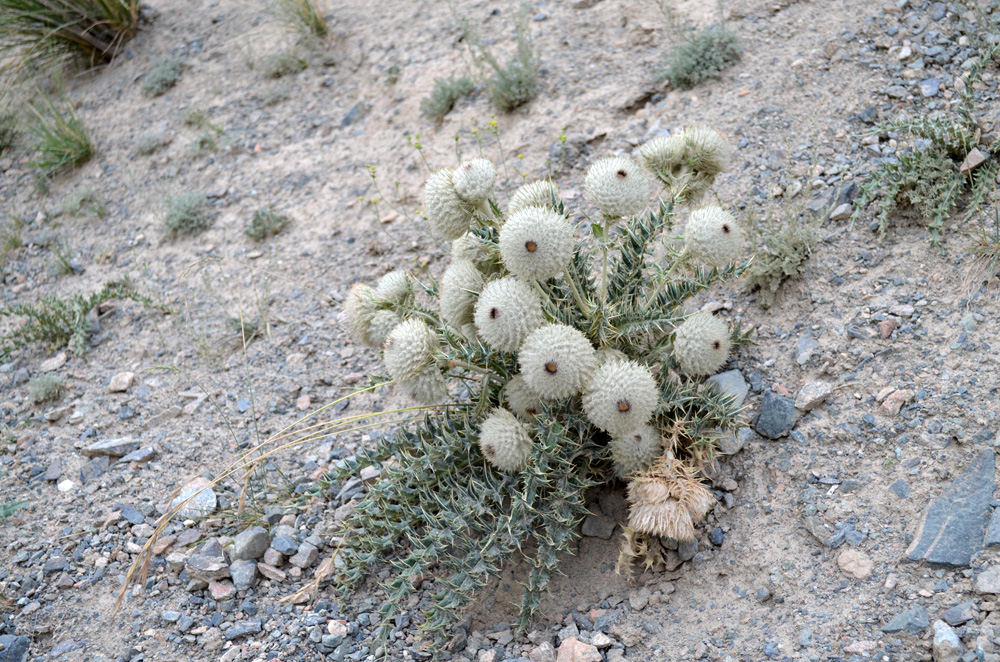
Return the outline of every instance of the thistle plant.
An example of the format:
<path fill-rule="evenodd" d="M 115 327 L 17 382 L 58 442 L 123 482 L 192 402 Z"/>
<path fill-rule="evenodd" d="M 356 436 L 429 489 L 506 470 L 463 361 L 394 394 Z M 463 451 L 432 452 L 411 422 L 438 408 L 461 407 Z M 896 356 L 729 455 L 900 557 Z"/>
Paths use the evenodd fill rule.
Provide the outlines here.
<path fill-rule="evenodd" d="M 662 156 L 648 173 L 626 156 L 594 162 L 586 178 L 586 198 L 601 213 L 592 238 L 584 236 L 564 208 L 551 182 L 527 182 L 504 211 L 493 196 L 496 168 L 483 158 L 432 173 L 424 192 L 431 233 L 452 242 L 452 260 L 440 283 L 423 283 L 401 271 L 390 272 L 375 287 L 356 283 L 346 300 L 343 317 L 356 340 L 382 351 L 386 371 L 398 390 L 426 407 L 423 422 L 382 437 L 374 448 L 362 450 L 326 477 L 329 484 L 345 481 L 370 467 L 380 476 L 354 504 L 355 515 L 344 521 L 337 561 L 339 588 L 355 588 L 377 563 L 388 562 L 387 598 L 380 608 L 384 638 L 407 605 L 417 577 L 434 579 L 433 597 L 423 614 L 422 631 L 436 641 L 505 561 L 521 554 L 531 564 L 516 626 L 523 632 L 558 566 L 558 554 L 575 548 L 589 488 L 625 478 L 632 507 L 621 558 L 653 563 L 641 552 L 660 536 L 689 541 L 716 500 L 700 482 L 699 471 L 717 452 L 717 440 L 740 423 L 734 401 L 705 386 L 703 378 L 723 368 L 733 345 L 746 339 L 719 317 L 685 307 L 690 297 L 742 274 L 748 265 L 740 262 L 742 233 L 734 217 L 717 207 L 691 211 L 686 238 L 671 231 L 685 204 L 713 182 L 697 165 L 717 157 L 720 135 L 711 131 L 710 155 L 680 150 L 672 162 Z M 663 197 L 649 210 L 650 175 L 663 185 Z"/>

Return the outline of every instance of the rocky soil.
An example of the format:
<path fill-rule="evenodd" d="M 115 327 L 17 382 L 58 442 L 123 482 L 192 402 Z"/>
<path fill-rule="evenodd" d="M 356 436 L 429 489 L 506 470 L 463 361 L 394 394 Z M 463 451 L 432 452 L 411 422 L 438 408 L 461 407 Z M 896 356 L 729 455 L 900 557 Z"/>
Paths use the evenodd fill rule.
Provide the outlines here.
<path fill-rule="evenodd" d="M 978 45 L 994 38 L 970 2 L 746 0 L 725 2 L 726 20 L 746 46 L 743 62 L 692 91 L 679 92 L 654 81 L 672 35 L 656 3 L 625 0 L 544 0 L 533 4 L 532 30 L 543 61 L 538 99 L 513 113 L 496 115 L 511 184 L 552 173 L 570 212 L 583 209 L 582 176 L 594 157 L 632 152 L 642 141 L 675 127 L 704 122 L 726 133 L 735 148 L 734 167 L 717 183 L 718 198 L 744 218 L 770 208 L 791 223 L 819 215 L 823 238 L 802 279 L 786 284 L 770 310 L 735 287 L 702 299 L 757 332 L 717 380 L 746 397 L 748 427 L 730 441 L 710 477 L 719 502 L 694 544 L 671 550 L 671 568 L 626 580 L 613 573 L 624 510 L 622 490 L 596 493 L 576 556 L 568 558 L 526 641 L 510 631 L 522 568 L 510 567 L 459 625 L 446 651 L 427 648 L 409 615 L 398 618 L 387 649 L 376 648 L 378 575 L 358 595 L 338 596 L 328 587 L 299 594 L 334 550 L 330 537 L 364 486 L 362 479 L 321 489 L 323 471 L 370 441 L 377 430 L 318 435 L 270 460 L 266 484 L 246 493 L 238 476 L 202 493 L 158 538 L 146 580 L 128 589 L 116 617 L 113 608 L 130 566 L 176 492 L 205 485 L 228 458 L 281 431 L 357 388 L 380 367 L 337 321 L 338 303 L 354 280 L 372 281 L 392 267 L 439 275 L 446 255 L 418 223 L 386 206 L 418 210 L 427 163 L 444 167 L 482 148 L 497 159 L 496 140 L 482 128 L 494 114 L 482 92 L 460 102 L 441 125 L 419 118 L 419 104 L 437 77 L 460 72 L 469 58 L 445 3 L 331 3 L 331 36 L 317 49 L 294 45 L 253 4 L 224 0 L 202 3 L 149 1 L 151 19 L 113 65 L 69 80 L 70 95 L 96 140 L 96 158 L 40 190 L 22 152 L 0 162 L 0 214 L 25 218 L 24 241 L 2 269 L 2 306 L 93 290 L 123 274 L 174 312 L 167 314 L 127 301 L 99 307 L 85 356 L 37 344 L 17 352 L 0 369 L 0 504 L 26 501 L 0 525 L 0 661 L 321 660 L 417 659 L 571 661 L 630 660 L 1000 660 L 1000 515 L 993 521 L 1000 364 L 996 284 L 968 280 L 972 239 L 959 228 L 947 229 L 943 251 L 931 248 L 921 220 L 902 214 L 881 244 L 867 224 L 846 222 L 860 177 L 907 146 L 898 136 L 865 133 L 882 119 L 949 111 Z M 168 196 L 199 188 L 211 199 L 214 225 L 196 238 L 169 239 L 162 226 Z M 511 48 L 513 3 L 460 1 L 456 4 L 504 54 Z M 178 85 L 159 98 L 143 97 L 138 87 L 152 60 L 170 52 L 188 63 Z M 269 203 L 292 217 L 292 226 L 268 242 L 256 243 L 242 233 L 256 209 Z M 976 86 L 984 145 L 998 131 L 997 71 L 990 67 Z M 260 72 L 265 56 L 295 48 L 308 60 L 305 70 L 273 81 Z M 27 382 L 45 373 L 63 377 L 68 391 L 57 403 L 35 405 Z M 400 397 L 377 391 L 331 406 L 338 415 L 385 410 Z M 716 19 L 714 4 L 685 0 L 673 4 L 680 19 L 701 26 Z M 215 150 L 191 150 L 203 129 L 184 121 L 199 109 L 218 130 Z M 87 190 L 104 205 L 106 215 L 64 210 L 66 201 Z M 162 148 L 139 155 L 134 142 L 150 130 L 163 135 Z M 70 247 L 71 274 L 52 270 L 59 245 Z M 242 350 L 239 319 L 259 330 Z M 380 190 L 374 190 L 366 165 L 376 164 Z M 0 333 L 17 322 L 0 317 Z"/>

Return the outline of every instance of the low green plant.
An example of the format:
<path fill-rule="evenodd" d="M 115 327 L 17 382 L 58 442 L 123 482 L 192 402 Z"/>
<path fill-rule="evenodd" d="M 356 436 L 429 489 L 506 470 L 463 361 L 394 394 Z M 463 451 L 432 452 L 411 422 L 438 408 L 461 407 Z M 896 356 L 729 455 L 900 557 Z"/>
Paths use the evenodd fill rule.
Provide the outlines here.
<path fill-rule="evenodd" d="M 991 215 L 985 214 L 980 215 L 978 226 L 970 233 L 973 243 L 971 249 L 973 258 L 968 264 L 964 278 L 964 289 L 970 294 L 1000 275 L 1000 210 L 994 209 Z"/>
<path fill-rule="evenodd" d="M 201 191 L 191 191 L 172 197 L 168 201 L 168 208 L 164 223 L 169 236 L 174 237 L 181 235 L 194 235 L 202 232 L 210 227 L 213 219 L 210 209 L 207 196 Z"/>
<path fill-rule="evenodd" d="M 182 59 L 172 55 L 168 55 L 155 60 L 143 77 L 140 87 L 143 94 L 149 97 L 155 97 L 163 94 L 168 90 L 176 85 L 184 69 L 184 63 Z"/>
<path fill-rule="evenodd" d="M 4 108 L 0 110 L 0 155 L 2 155 L 11 149 L 15 143 L 19 132 L 18 127 L 18 114 L 13 110 Z"/>
<path fill-rule="evenodd" d="M 9 517 L 22 507 L 28 503 L 27 499 L 18 501 L 8 502 L 0 504 L 0 520 Z M 1 593 L 0 597 L 2 597 Z"/>
<path fill-rule="evenodd" d="M 49 95 L 40 92 L 38 101 L 28 102 L 28 108 L 34 119 L 28 130 L 37 140 L 35 148 L 39 156 L 28 164 L 38 169 L 45 175 L 51 174 L 75 167 L 89 160 L 95 151 L 86 128 L 81 119 L 74 111 L 70 103 L 64 110 L 60 109 Z"/>
<path fill-rule="evenodd" d="M 693 34 L 685 34 L 681 43 L 673 47 L 667 57 L 666 67 L 660 74 L 660 79 L 668 81 L 672 87 L 684 90 L 693 88 L 705 80 L 717 77 L 726 69 L 739 61 L 742 56 L 742 47 L 735 33 L 724 25 L 711 25 Z"/>
<path fill-rule="evenodd" d="M 9 260 L 12 253 L 23 246 L 21 234 L 23 228 L 26 224 L 23 219 L 16 217 L 5 217 L 0 218 L 0 267 L 5 266 Z"/>
<path fill-rule="evenodd" d="M 289 217 L 276 211 L 273 205 L 270 205 L 260 208 L 255 212 L 252 221 L 244 230 L 245 235 L 256 241 L 261 241 L 279 233 L 290 223 Z"/>
<path fill-rule="evenodd" d="M 449 78 L 436 78 L 432 93 L 421 101 L 420 110 L 425 117 L 440 122 L 452 109 L 458 100 L 474 91 L 475 85 L 471 78 L 466 76 L 458 77 L 453 76 Z"/>
<path fill-rule="evenodd" d="M 0 317 L 17 317 L 24 318 L 22 323 L 0 338 L 0 360 L 5 360 L 17 349 L 39 341 L 48 343 L 53 349 L 61 349 L 68 346 L 77 356 L 82 356 L 85 352 L 91 326 L 86 316 L 94 307 L 111 300 L 132 300 L 152 308 L 166 310 L 138 291 L 128 278 L 108 282 L 102 289 L 87 296 L 75 294 L 66 297 L 48 296 L 42 298 L 38 304 L 16 304 L 0 309 Z"/>
<path fill-rule="evenodd" d="M 163 146 L 163 135 L 158 132 L 152 131 L 141 134 L 137 139 L 134 146 L 137 153 L 143 155 L 150 155 Z"/>
<path fill-rule="evenodd" d="M 384 77 L 384 81 L 387 86 L 393 86 L 398 82 L 401 69 L 401 65 L 398 63 L 394 63 L 385 69 L 383 73 Z"/>
<path fill-rule="evenodd" d="M 292 53 L 283 52 L 267 55 L 259 63 L 260 69 L 265 76 L 275 79 L 300 72 L 306 68 L 307 62 L 303 59 Z"/>
<path fill-rule="evenodd" d="M 916 138 L 913 146 L 896 152 L 894 158 L 883 158 L 877 167 L 861 181 L 851 220 L 852 227 L 871 203 L 878 201 L 875 216 L 879 238 L 884 238 L 892 213 L 898 209 L 913 208 L 927 219 L 931 245 L 940 245 L 946 222 L 964 205 L 965 212 L 963 220 L 967 221 L 980 210 L 989 199 L 1000 171 L 1000 162 L 993 158 L 972 169 L 963 170 L 962 163 L 979 148 L 980 136 L 973 85 L 979 80 L 981 72 L 1000 51 L 1000 43 L 982 49 L 963 81 L 963 85 L 952 112 L 944 111 L 935 117 L 901 118 L 882 123 L 872 129 L 871 135 L 891 134 Z M 993 148 L 992 144 L 983 148 L 988 153 Z"/>
<path fill-rule="evenodd" d="M 73 59 L 81 61 L 87 66 L 108 62 L 116 56 L 122 46 L 137 30 L 141 0 L 0 0 L 0 69 L 16 69 L 26 75 L 32 75 L 39 68 Z"/>
<path fill-rule="evenodd" d="M 781 285 L 787 280 L 801 275 L 818 242 L 821 217 L 814 220 L 795 218 L 785 219 L 770 211 L 760 222 L 748 219 L 752 244 L 756 245 L 756 254 L 745 275 L 744 287 L 747 292 L 756 293 L 758 303 L 766 309 L 771 306 Z"/>
<path fill-rule="evenodd" d="M 77 190 L 67 196 L 60 205 L 55 208 L 55 215 L 61 215 L 78 216 L 91 215 L 103 218 L 107 212 L 106 208 L 102 202 L 98 199 L 94 190 L 88 187 L 84 187 Z"/>
<path fill-rule="evenodd" d="M 479 32 L 465 16 L 456 15 L 474 59 L 481 68 L 493 72 L 486 85 L 486 94 L 495 107 L 502 111 L 510 111 L 534 99 L 537 93 L 537 80 L 540 62 L 532 42 L 530 31 L 530 6 L 526 3 L 521 5 L 515 24 L 517 53 L 502 66 L 489 49 Z"/>
<path fill-rule="evenodd" d="M 29 396 L 34 405 L 57 401 L 62 397 L 65 391 L 65 385 L 62 377 L 52 373 L 48 373 L 31 379 L 28 383 Z"/>
<path fill-rule="evenodd" d="M 388 637 L 400 613 L 411 607 L 416 577 L 433 582 L 421 630 L 435 643 L 509 559 L 524 556 L 529 566 L 516 629 L 523 634 L 564 554 L 575 549 L 589 488 L 626 479 L 631 510 L 621 549 L 621 569 L 639 561 L 651 567 L 666 563 L 659 536 L 694 541 L 695 526 L 714 507 L 715 497 L 700 481 L 699 472 L 717 453 L 719 440 L 740 425 L 738 407 L 702 379 L 723 369 L 732 347 L 748 338 L 721 318 L 688 306 L 690 297 L 743 274 L 742 232 L 733 215 L 714 205 L 692 211 L 683 237 L 671 233 L 692 176 L 675 177 L 684 155 L 675 138 L 652 141 L 642 147 L 643 167 L 628 157 L 606 157 L 591 164 L 583 183 L 584 197 L 597 211 L 581 239 L 550 181 L 529 182 L 517 190 L 504 211 L 493 196 L 497 168 L 482 157 L 432 174 L 424 193 L 428 226 L 437 239 L 451 241 L 452 259 L 440 282 L 421 283 L 403 271 L 389 272 L 374 287 L 357 283 L 345 299 L 344 315 L 356 341 L 381 350 L 388 381 L 419 404 L 388 413 L 404 417 L 396 430 L 341 463 L 323 482 L 326 488 L 372 471 L 379 476 L 355 502 L 353 515 L 343 520 L 334 579 L 344 592 L 376 574 L 384 578 L 380 638 Z M 725 144 L 718 132 L 704 133 L 704 147 L 718 160 Z M 663 201 L 649 210 L 649 171 L 663 186 Z M 372 376 L 373 384 L 386 384 L 386 377 Z"/>
<path fill-rule="evenodd" d="M 218 144 L 216 140 L 216 134 L 211 131 L 203 131 L 197 135 L 193 141 L 188 145 L 187 150 L 188 155 L 195 157 L 207 153 L 216 151 L 218 148 Z"/>
<path fill-rule="evenodd" d="M 58 276 L 74 274 L 78 268 L 74 266 L 72 255 L 72 247 L 64 241 L 58 241 L 51 246 L 53 272 Z"/>
<path fill-rule="evenodd" d="M 269 13 L 279 26 L 286 30 L 297 34 L 304 39 L 312 39 L 325 36 L 328 31 L 325 15 L 326 9 L 325 0 L 271 0 L 269 7 Z"/>

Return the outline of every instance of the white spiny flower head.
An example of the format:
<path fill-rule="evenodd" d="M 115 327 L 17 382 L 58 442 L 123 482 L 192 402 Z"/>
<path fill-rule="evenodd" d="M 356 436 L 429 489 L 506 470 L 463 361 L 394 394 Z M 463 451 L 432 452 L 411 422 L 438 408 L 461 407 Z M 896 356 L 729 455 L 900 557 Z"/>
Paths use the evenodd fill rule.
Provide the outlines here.
<path fill-rule="evenodd" d="M 598 367 L 584 390 L 582 403 L 584 411 L 591 422 L 614 437 L 622 437 L 632 434 L 647 424 L 659 401 L 659 392 L 656 380 L 648 368 L 630 360 L 613 360 Z"/>
<path fill-rule="evenodd" d="M 453 180 L 454 171 L 446 168 L 434 172 L 428 180 L 425 186 L 424 194 L 427 218 L 432 234 L 445 240 L 452 241 L 460 237 L 468 231 L 472 218 L 455 190 Z"/>
<path fill-rule="evenodd" d="M 490 263 L 490 253 L 489 249 L 478 237 L 471 233 L 466 233 L 453 242 L 451 254 L 454 260 L 467 260 L 473 263 L 481 269 Z"/>
<path fill-rule="evenodd" d="M 479 446 L 488 461 L 503 472 L 518 472 L 525 468 L 531 451 L 532 441 L 526 426 L 522 423 L 510 412 L 504 409 L 496 409 L 489 417 L 484 420 L 480 427 Z"/>
<path fill-rule="evenodd" d="M 543 400 L 567 398 L 577 394 L 589 380 L 596 367 L 596 353 L 590 342 L 578 329 L 562 324 L 545 324 L 529 334 L 520 348 L 519 359 L 521 373 L 530 389 Z"/>
<path fill-rule="evenodd" d="M 413 379 L 422 371 L 434 364 L 434 352 L 437 347 L 437 339 L 433 332 L 423 320 L 412 318 L 402 322 L 392 330 L 385 341 L 383 357 L 387 371 L 392 379 L 398 382 L 406 382 Z"/>
<path fill-rule="evenodd" d="M 522 375 L 516 375 L 507 384 L 504 391 L 506 401 L 511 411 L 521 419 L 527 421 L 533 420 L 541 410 L 542 400 L 529 388 Z"/>
<path fill-rule="evenodd" d="M 472 323 L 476 299 L 476 294 L 483 288 L 483 277 L 474 264 L 467 260 L 455 258 L 444 272 L 441 283 L 439 301 L 441 316 L 450 325 L 457 328 Z"/>
<path fill-rule="evenodd" d="M 725 363 L 730 351 L 730 332 L 725 321 L 707 312 L 698 312 L 688 318 L 676 329 L 673 345 L 673 355 L 682 370 L 689 375 L 698 376 L 715 374 Z"/>
<path fill-rule="evenodd" d="M 588 201 L 600 210 L 603 215 L 610 219 L 633 216 L 643 211 L 648 204 L 649 184 L 645 175 L 637 163 L 628 157 L 605 157 L 594 162 L 587 171 L 584 184 L 584 193 Z"/>
<path fill-rule="evenodd" d="M 540 299 L 530 285 L 511 276 L 507 276 L 487 283 L 476 302 L 474 320 L 479 335 L 490 348 L 504 352 L 516 352 L 528 334 L 542 324 L 544 318 Z"/>
<path fill-rule="evenodd" d="M 630 434 L 622 436 L 613 436 L 609 446 L 615 470 L 617 476 L 624 477 L 647 470 L 650 466 L 663 451 L 659 432 L 653 426 L 645 425 L 638 430 Z"/>
<path fill-rule="evenodd" d="M 526 183 L 519 187 L 512 196 L 507 211 L 508 215 L 526 207 L 535 206 L 553 208 L 553 200 L 558 198 L 558 192 L 555 186 L 548 180 L 538 180 Z"/>
<path fill-rule="evenodd" d="M 453 180 L 455 190 L 460 198 L 471 205 L 481 205 L 492 195 L 496 177 L 496 169 L 493 163 L 486 159 L 478 158 L 467 161 L 454 171 Z"/>
<path fill-rule="evenodd" d="M 394 270 L 385 274 L 380 280 L 374 292 L 376 299 L 383 302 L 403 303 L 412 292 L 412 284 L 408 273 L 402 270 Z"/>
<path fill-rule="evenodd" d="M 575 245 L 575 239 L 572 227 L 565 217 L 548 208 L 530 205 L 512 214 L 500 229 L 498 244 L 503 262 L 509 271 L 523 280 L 544 281 L 562 274 L 572 258 Z"/>
<path fill-rule="evenodd" d="M 409 379 L 399 383 L 400 388 L 420 403 L 426 405 L 440 404 L 447 399 L 448 394 L 446 381 L 440 370 L 434 365 L 421 370 Z"/>
<path fill-rule="evenodd" d="M 374 313 L 369 324 L 367 334 L 369 341 L 369 345 L 373 347 L 382 347 L 389 334 L 403 319 L 397 314 L 388 310 L 379 310 Z"/>
<path fill-rule="evenodd" d="M 670 136 L 659 135 L 653 138 L 640 147 L 640 155 L 646 168 L 658 176 L 667 175 L 675 176 L 684 163 L 686 148 L 684 137 L 680 134 L 675 134 Z"/>
<path fill-rule="evenodd" d="M 694 211 L 690 215 L 685 230 L 685 244 L 688 251 L 695 259 L 711 267 L 723 267 L 737 260 L 742 246 L 743 238 L 742 231 L 735 218 L 730 213 L 715 205 L 708 205 Z"/>
<path fill-rule="evenodd" d="M 730 147 L 721 133 L 707 126 L 695 126 L 686 128 L 682 133 L 686 146 L 686 160 L 696 172 L 705 176 L 712 177 L 726 170 L 729 166 L 731 155 Z"/>
<path fill-rule="evenodd" d="M 370 286 L 360 283 L 354 283 L 344 301 L 344 308 L 350 332 L 353 338 L 364 344 L 378 347 L 371 340 L 368 333 L 372 320 L 378 309 L 374 296 L 374 291 Z"/>

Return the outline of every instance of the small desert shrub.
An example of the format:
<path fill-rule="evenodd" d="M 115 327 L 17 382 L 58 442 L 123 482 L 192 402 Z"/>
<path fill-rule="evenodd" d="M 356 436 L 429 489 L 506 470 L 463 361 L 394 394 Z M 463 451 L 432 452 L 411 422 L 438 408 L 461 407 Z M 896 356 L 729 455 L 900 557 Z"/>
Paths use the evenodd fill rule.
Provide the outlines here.
<path fill-rule="evenodd" d="M 28 104 L 28 108 L 35 120 L 28 129 L 37 139 L 36 149 L 40 155 L 30 165 L 37 168 L 47 175 L 80 165 L 90 159 L 95 151 L 84 123 L 69 104 L 65 110 L 61 110 L 50 96 L 41 93 L 39 100 Z"/>
<path fill-rule="evenodd" d="M 138 292 L 128 279 L 108 282 L 101 290 L 87 296 L 76 294 L 63 298 L 52 296 L 45 297 L 37 304 L 15 304 L 7 308 L 0 308 L 0 316 L 25 318 L 24 323 L 16 326 L 12 332 L 0 338 L 0 361 L 7 359 L 14 350 L 37 341 L 48 342 L 53 348 L 60 349 L 68 346 L 78 357 L 84 354 L 91 325 L 86 315 L 96 306 L 113 299 L 136 301 L 146 306 L 163 310 L 148 297 Z"/>
<path fill-rule="evenodd" d="M 982 214 L 977 228 L 971 232 L 973 243 L 971 250 L 973 258 L 968 265 L 964 279 L 965 289 L 971 293 L 1000 274 L 1000 210 L 994 209 L 991 217 L 987 218 L 987 214 Z"/>
<path fill-rule="evenodd" d="M 39 67 L 71 59 L 82 61 L 87 66 L 110 61 L 118 52 L 124 42 L 133 36 L 137 29 L 141 0 L 0 0 L 0 66 L 4 60 L 30 75 Z"/>
<path fill-rule="evenodd" d="M 748 223 L 754 243 L 758 244 L 755 258 L 746 272 L 745 288 L 746 292 L 757 292 L 757 302 L 766 309 L 773 304 L 779 288 L 786 280 L 798 277 L 805 270 L 805 264 L 812 254 L 818 241 L 818 227 L 822 218 L 813 221 L 794 218 L 784 219 L 770 213 L 758 224 L 752 220 Z"/>
<path fill-rule="evenodd" d="M 74 216 L 91 215 L 102 217 L 106 214 L 106 208 L 102 202 L 98 199 L 93 189 L 85 187 L 77 190 L 67 196 L 63 201 L 55 210 L 56 215 L 67 215 Z"/>
<path fill-rule="evenodd" d="M 282 82 L 273 85 L 264 91 L 261 100 L 265 105 L 270 106 L 275 105 L 289 98 L 290 94 L 290 88 L 287 83 Z"/>
<path fill-rule="evenodd" d="M 399 63 L 395 63 L 384 69 L 384 81 L 387 86 L 394 86 L 398 81 L 401 70 L 401 66 Z"/>
<path fill-rule="evenodd" d="M 150 155 L 163 146 L 163 135 L 158 132 L 146 132 L 139 136 L 135 142 L 135 149 L 138 154 L 145 155 Z"/>
<path fill-rule="evenodd" d="M 667 66 L 661 74 L 661 79 L 667 80 L 672 87 L 679 89 L 691 89 L 703 81 L 720 75 L 722 71 L 739 61 L 742 55 L 742 48 L 736 35 L 728 27 L 711 25 L 692 35 L 686 35 L 683 42 L 673 48 L 667 57 Z"/>
<path fill-rule="evenodd" d="M 502 111 L 509 111 L 533 99 L 536 95 L 537 78 L 540 62 L 535 52 L 530 33 L 530 6 L 522 3 L 516 22 L 517 54 L 509 60 L 506 65 L 502 65 L 487 47 L 482 37 L 466 16 L 457 16 L 463 32 L 475 60 L 480 67 L 493 72 L 487 83 L 486 90 L 487 95 L 495 107 Z"/>
<path fill-rule="evenodd" d="M 244 233 L 249 237 L 257 241 L 261 241 L 269 237 L 277 235 L 280 232 L 289 224 L 290 220 L 286 215 L 278 213 L 272 205 L 260 208 L 256 211 L 250 224 L 245 228 Z"/>
<path fill-rule="evenodd" d="M 191 191 L 169 198 L 168 209 L 164 222 L 169 236 L 174 237 L 181 235 L 196 235 L 211 227 L 212 218 L 207 197 L 202 191 Z"/>
<path fill-rule="evenodd" d="M 62 397 L 65 391 L 65 386 L 62 377 L 55 374 L 49 373 L 32 378 L 28 383 L 29 397 L 34 404 L 40 404 L 57 401 Z"/>
<path fill-rule="evenodd" d="M 299 34 L 302 38 L 309 39 L 321 37 L 327 34 L 328 28 L 324 15 L 326 9 L 324 0 L 271 0 L 269 7 L 269 12 L 278 25 L 290 32 Z"/>
<path fill-rule="evenodd" d="M 15 217 L 0 217 L 0 267 L 5 266 L 12 253 L 23 246 L 21 233 L 25 223 L 22 219 Z"/>
<path fill-rule="evenodd" d="M 473 92 L 475 88 L 473 81 L 467 76 L 460 77 L 440 78 L 435 79 L 434 88 L 429 96 L 421 100 L 420 111 L 425 117 L 439 122 L 451 111 L 458 99 Z"/>
<path fill-rule="evenodd" d="M 287 75 L 295 74 L 305 69 L 307 65 L 305 60 L 291 53 L 279 53 L 266 56 L 260 61 L 260 68 L 263 74 L 268 77 L 277 79 Z"/>
<path fill-rule="evenodd" d="M 215 134 L 210 131 L 204 131 L 197 136 L 188 146 L 187 151 L 190 156 L 198 156 L 202 154 L 215 151 L 218 147 Z"/>
<path fill-rule="evenodd" d="M 161 95 L 174 86 L 179 79 L 184 68 L 184 62 L 176 56 L 164 56 L 153 62 L 150 68 L 143 77 L 141 84 L 141 90 L 147 97 L 153 97 Z"/>

